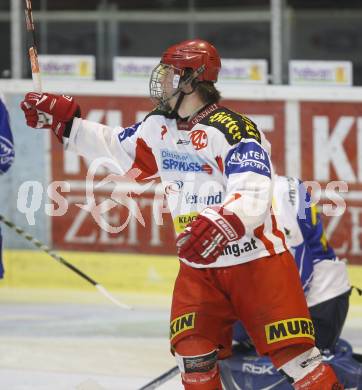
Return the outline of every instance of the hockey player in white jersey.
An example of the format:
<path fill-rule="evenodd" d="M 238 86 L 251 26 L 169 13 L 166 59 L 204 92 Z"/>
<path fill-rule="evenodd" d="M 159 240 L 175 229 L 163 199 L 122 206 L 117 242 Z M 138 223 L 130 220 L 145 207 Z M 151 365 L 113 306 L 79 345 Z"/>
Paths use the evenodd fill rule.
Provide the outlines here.
<path fill-rule="evenodd" d="M 285 245 L 285 238 L 271 211 L 273 169 L 269 154 L 269 145 L 264 136 L 250 119 L 219 105 L 220 95 L 215 87 L 221 63 L 217 50 L 210 43 L 200 40 L 190 40 L 172 46 L 165 51 L 158 66 L 153 70 L 150 81 L 150 94 L 159 107 L 149 114 L 141 124 L 126 129 L 109 127 L 81 119 L 79 106 L 72 98 L 54 95 L 29 93 L 21 104 L 30 127 L 44 127 L 37 118 L 40 112 L 47 114 L 51 121 L 49 125 L 59 139 L 69 149 L 90 159 L 109 157 L 115 173 L 124 174 L 135 168 L 140 172 L 138 180 L 158 176 L 165 185 L 175 189 L 168 192 L 168 202 L 177 235 L 177 248 L 180 261 L 180 270 L 175 283 L 171 313 L 170 338 L 172 350 L 179 365 L 183 384 L 187 390 L 222 390 L 217 360 L 231 354 L 232 324 L 238 319 L 244 323 L 259 353 L 270 357 L 274 364 L 293 382 L 296 389 L 340 389 L 334 370 L 322 363 L 319 351 L 314 345 L 314 332 L 295 263 Z M 238 245 L 241 256 L 231 255 L 227 248 L 231 245 Z M 210 200 L 206 205 L 200 193 L 206 193 Z M 279 331 L 283 328 L 286 334 Z"/>

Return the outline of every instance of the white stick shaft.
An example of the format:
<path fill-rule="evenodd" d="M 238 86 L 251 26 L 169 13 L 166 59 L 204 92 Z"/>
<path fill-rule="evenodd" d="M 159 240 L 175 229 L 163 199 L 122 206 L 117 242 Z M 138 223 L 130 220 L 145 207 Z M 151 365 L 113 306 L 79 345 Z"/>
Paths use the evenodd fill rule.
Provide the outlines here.
<path fill-rule="evenodd" d="M 33 83 L 34 91 L 40 93 L 42 92 L 41 77 L 39 72 L 35 73 L 32 73 L 32 77 Z"/>
<path fill-rule="evenodd" d="M 132 307 L 123 303 L 122 303 L 116 299 L 113 295 L 110 294 L 108 290 L 105 289 L 102 285 L 98 284 L 95 287 L 108 299 L 118 306 L 124 309 L 130 310 L 134 309 Z"/>
<path fill-rule="evenodd" d="M 41 93 L 42 91 L 41 79 L 40 74 L 40 70 L 37 51 L 35 47 L 31 47 L 29 50 L 29 55 L 31 66 L 31 70 L 32 74 L 33 84 L 35 92 Z"/>

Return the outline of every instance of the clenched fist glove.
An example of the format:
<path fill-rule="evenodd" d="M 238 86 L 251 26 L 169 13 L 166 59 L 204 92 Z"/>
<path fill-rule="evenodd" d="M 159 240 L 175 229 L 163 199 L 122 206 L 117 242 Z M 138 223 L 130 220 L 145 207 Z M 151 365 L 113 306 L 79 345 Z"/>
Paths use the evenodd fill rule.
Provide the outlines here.
<path fill-rule="evenodd" d="M 41 93 L 29 92 L 25 97 L 20 106 L 24 112 L 28 126 L 35 128 L 51 128 L 61 143 L 63 143 L 63 135 L 68 136 L 72 125 L 73 117 L 80 117 L 80 108 L 73 98 L 65 95 L 55 95 L 46 93 L 40 94 Z"/>
<path fill-rule="evenodd" d="M 245 234 L 245 230 L 244 226 L 238 217 L 234 214 L 221 208 L 206 208 L 187 226 L 184 232 L 179 235 L 176 241 L 176 245 L 178 250 L 178 256 L 192 262 L 202 264 L 209 264 L 215 262 L 222 253 L 225 247 L 228 243 L 239 239 Z"/>

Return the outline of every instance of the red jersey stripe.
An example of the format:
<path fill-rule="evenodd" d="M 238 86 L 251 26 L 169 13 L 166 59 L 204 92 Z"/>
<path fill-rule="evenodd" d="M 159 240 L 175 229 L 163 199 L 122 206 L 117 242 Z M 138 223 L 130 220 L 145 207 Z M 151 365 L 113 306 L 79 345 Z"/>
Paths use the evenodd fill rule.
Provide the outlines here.
<path fill-rule="evenodd" d="M 261 240 L 265 247 L 271 255 L 275 255 L 276 254 L 273 243 L 264 235 L 264 224 L 255 229 L 254 231 L 254 235 L 260 240 Z"/>
<path fill-rule="evenodd" d="M 282 242 L 285 249 L 286 250 L 288 250 L 286 245 L 285 236 L 282 231 L 278 229 L 277 222 L 274 214 L 272 212 L 271 216 L 272 220 L 272 230 L 273 234 L 279 238 Z"/>
<path fill-rule="evenodd" d="M 138 169 L 141 171 L 139 176 L 134 180 L 138 181 L 146 179 L 156 174 L 158 170 L 155 158 L 152 152 L 152 149 L 148 146 L 144 140 L 139 138 L 136 142 L 135 159 L 131 169 Z"/>

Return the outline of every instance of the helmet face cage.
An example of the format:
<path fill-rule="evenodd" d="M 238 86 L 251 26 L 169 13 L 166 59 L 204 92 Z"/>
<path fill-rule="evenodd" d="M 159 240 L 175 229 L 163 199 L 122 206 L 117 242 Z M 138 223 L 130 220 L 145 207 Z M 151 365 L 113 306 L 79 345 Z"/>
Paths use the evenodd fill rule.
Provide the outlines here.
<path fill-rule="evenodd" d="M 175 67 L 171 65 L 160 63 L 153 70 L 151 74 L 149 86 L 151 98 L 155 100 L 158 104 L 165 105 L 169 102 L 169 100 L 179 92 L 180 80 L 184 73 L 184 71 Z"/>

